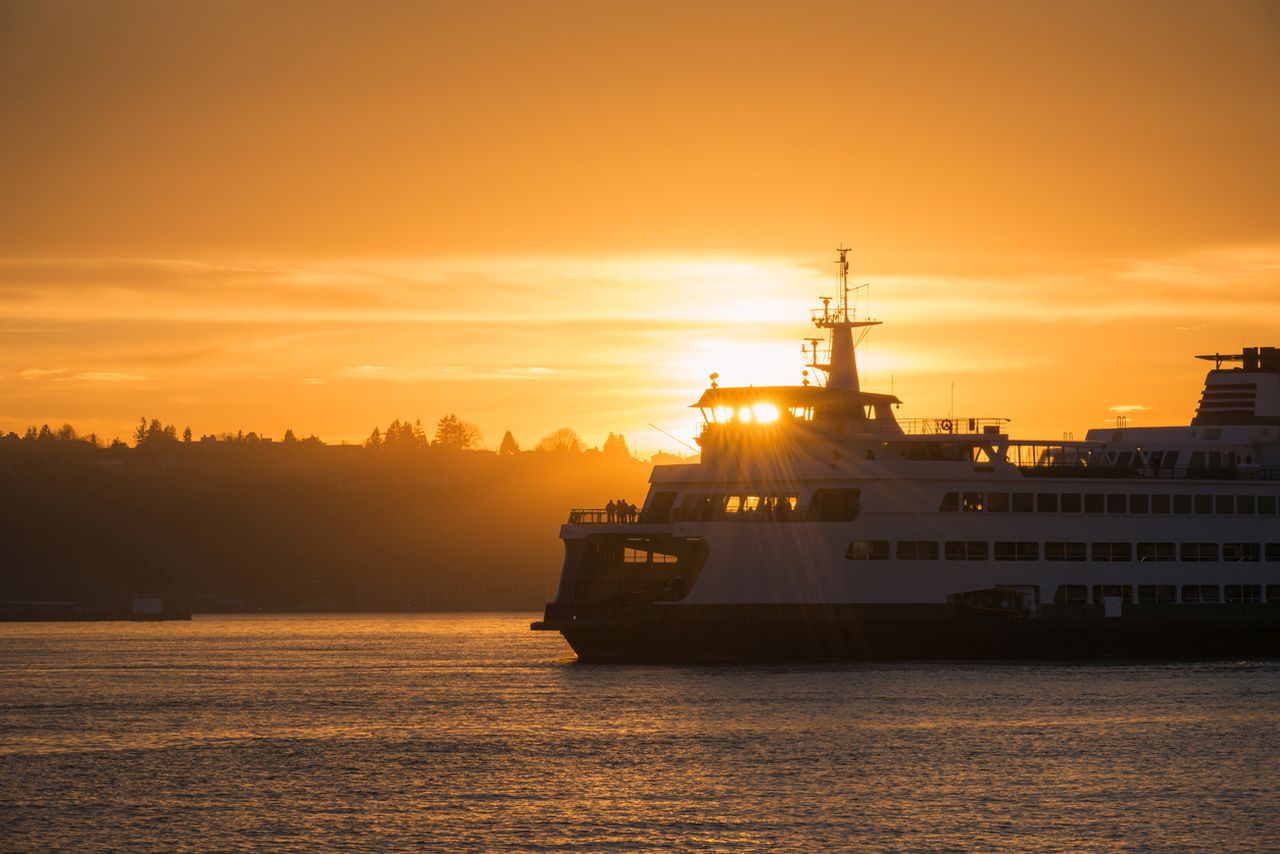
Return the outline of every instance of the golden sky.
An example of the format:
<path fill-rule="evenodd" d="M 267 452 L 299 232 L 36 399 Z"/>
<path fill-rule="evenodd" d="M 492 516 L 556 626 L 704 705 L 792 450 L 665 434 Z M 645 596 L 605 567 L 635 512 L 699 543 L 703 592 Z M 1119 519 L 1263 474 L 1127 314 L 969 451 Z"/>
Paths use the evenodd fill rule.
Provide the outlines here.
<path fill-rule="evenodd" d="M 870 283 L 870 311 L 885 322 L 862 350 L 864 386 L 903 397 L 902 416 L 925 416 L 955 413 L 1011 417 L 1016 435 L 1076 436 L 1125 410 L 1135 425 L 1188 421 L 1205 367 L 1191 354 L 1280 342 L 1280 8 L 1265 2 L 888 3 L 608 2 L 327 3 L 7 2 L 0 16 L 0 431 L 48 421 L 124 437 L 141 414 L 204 432 L 247 429 L 357 440 L 396 417 L 433 422 L 448 411 L 480 425 L 492 446 L 509 427 L 525 446 L 565 425 L 595 444 L 619 430 L 641 451 L 680 449 L 647 423 L 690 437 L 689 410 L 713 369 L 726 385 L 798 381 L 808 306 L 834 290 L 834 245 L 850 245 L 854 280 Z"/>

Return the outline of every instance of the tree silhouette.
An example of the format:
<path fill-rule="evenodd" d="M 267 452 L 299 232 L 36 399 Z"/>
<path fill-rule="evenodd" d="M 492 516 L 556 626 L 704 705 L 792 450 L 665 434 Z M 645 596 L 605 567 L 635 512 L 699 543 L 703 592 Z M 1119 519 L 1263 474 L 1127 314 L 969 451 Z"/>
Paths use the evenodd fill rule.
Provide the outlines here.
<path fill-rule="evenodd" d="M 433 445 L 442 447 L 462 450 L 475 448 L 479 445 L 481 437 L 479 428 L 472 424 L 462 421 L 455 414 L 448 414 L 440 419 L 437 425 Z"/>
<path fill-rule="evenodd" d="M 159 419 L 151 419 L 149 423 L 146 418 L 142 417 L 137 428 L 135 428 L 133 435 L 135 446 L 140 447 L 144 445 L 157 445 L 177 441 L 177 430 L 172 424 L 164 426 Z"/>
<path fill-rule="evenodd" d="M 189 444 L 193 441 L 193 433 L 189 425 L 185 427 L 185 428 L 182 434 L 182 442 Z"/>
<path fill-rule="evenodd" d="M 609 433 L 602 449 L 603 453 L 607 455 L 613 456 L 630 457 L 630 452 L 623 435 L 619 434 Z"/>
<path fill-rule="evenodd" d="M 538 451 L 546 453 L 581 453 L 585 448 L 585 444 L 574 430 L 568 427 L 559 429 L 540 440 L 537 446 Z"/>
<path fill-rule="evenodd" d="M 498 453 L 501 455 L 514 455 L 519 453 L 520 449 L 510 430 L 507 430 L 500 445 Z"/>
<path fill-rule="evenodd" d="M 377 449 L 383 447 L 383 437 L 379 428 L 375 427 L 369 437 L 364 443 L 365 447 Z"/>

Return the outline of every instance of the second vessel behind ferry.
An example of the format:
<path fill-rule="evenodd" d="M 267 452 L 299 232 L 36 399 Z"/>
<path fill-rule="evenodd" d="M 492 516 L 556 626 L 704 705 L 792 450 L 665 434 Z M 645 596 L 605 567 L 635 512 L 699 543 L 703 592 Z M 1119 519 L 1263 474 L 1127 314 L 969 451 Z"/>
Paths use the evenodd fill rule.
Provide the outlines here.
<path fill-rule="evenodd" d="M 1280 653 L 1280 349 L 1265 346 L 1213 357 L 1197 413 L 1190 426 L 1092 429 L 1084 442 L 1011 439 L 1001 418 L 896 419 L 897 398 L 860 389 L 854 339 L 876 323 L 850 309 L 846 248 L 838 260 L 840 292 L 811 318 L 830 338 L 825 352 L 813 346 L 811 364 L 822 384 L 779 387 L 708 388 L 695 405 L 704 415 L 700 463 L 655 467 L 639 522 L 612 522 L 603 510 L 574 510 L 561 530 L 566 555 L 558 591 L 534 629 L 560 631 L 583 661 L 746 661 L 890 658 L 972 659 L 1273 657 Z"/>

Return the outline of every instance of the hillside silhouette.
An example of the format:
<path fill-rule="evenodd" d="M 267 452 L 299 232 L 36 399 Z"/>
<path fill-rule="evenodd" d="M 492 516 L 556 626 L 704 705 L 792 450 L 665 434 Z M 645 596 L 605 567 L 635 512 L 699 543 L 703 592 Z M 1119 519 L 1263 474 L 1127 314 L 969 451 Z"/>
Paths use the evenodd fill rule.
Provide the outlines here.
<path fill-rule="evenodd" d="M 314 437 L 272 441 L 252 432 L 202 436 L 144 419 L 129 443 L 79 436 L 69 424 L 0 438 L 0 600 L 75 600 L 94 607 L 121 607 L 133 594 L 162 595 L 173 605 L 199 611 L 441 610 L 538 609 L 553 595 L 563 553 L 557 532 L 572 507 L 600 507 L 617 498 L 642 501 L 650 465 L 632 458 L 622 437 L 612 435 L 602 450 L 586 449 L 573 430 L 560 430 L 523 452 L 508 432 L 498 452 L 478 449 L 479 431 L 448 415 L 429 436 L 419 422 L 397 422 L 375 431 L 364 445 L 329 445 Z"/>

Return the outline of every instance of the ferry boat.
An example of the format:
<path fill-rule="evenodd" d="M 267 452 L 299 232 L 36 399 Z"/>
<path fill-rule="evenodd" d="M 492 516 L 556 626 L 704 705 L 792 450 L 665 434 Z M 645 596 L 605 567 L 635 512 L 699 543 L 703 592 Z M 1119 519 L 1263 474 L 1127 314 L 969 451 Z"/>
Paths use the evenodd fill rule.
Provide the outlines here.
<path fill-rule="evenodd" d="M 998 418 L 897 419 L 898 397 L 861 389 L 854 346 L 878 321 L 859 317 L 849 300 L 847 248 L 839 248 L 839 299 L 824 298 L 811 321 L 830 336 L 825 350 L 810 338 L 812 379 L 799 386 L 718 387 L 716 374 L 695 406 L 702 414 L 699 463 L 655 466 L 639 516 L 573 509 L 560 531 L 566 553 L 557 593 L 534 630 L 559 631 L 583 662 L 707 662 L 896 659 L 1167 659 L 1276 657 L 1280 648 L 1280 348 L 1264 347 L 1198 357 L 1212 362 L 1195 416 L 1188 426 L 1094 428 L 1082 442 L 1016 439 Z"/>

